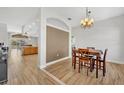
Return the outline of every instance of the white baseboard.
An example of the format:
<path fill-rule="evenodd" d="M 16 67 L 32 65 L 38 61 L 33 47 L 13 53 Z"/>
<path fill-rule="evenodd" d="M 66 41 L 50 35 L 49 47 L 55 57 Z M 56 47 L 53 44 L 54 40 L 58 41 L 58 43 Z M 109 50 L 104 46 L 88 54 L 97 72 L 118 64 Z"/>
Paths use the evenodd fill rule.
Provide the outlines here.
<path fill-rule="evenodd" d="M 107 62 L 115 63 L 120 64 L 124 64 L 124 61 L 120 61 L 114 60 L 107 60 Z"/>
<path fill-rule="evenodd" d="M 60 62 L 64 60 L 71 58 L 69 57 L 65 57 L 54 61 L 52 61 L 46 64 L 46 66 L 48 66 L 54 64 L 58 62 Z"/>
<path fill-rule="evenodd" d="M 50 65 L 54 64 L 58 62 L 60 62 L 67 59 L 72 58 L 70 57 L 66 57 L 53 61 L 50 62 L 45 65 L 40 66 L 40 69 L 42 69 Z M 120 64 L 124 64 L 124 61 L 111 60 L 107 60 L 107 62 Z"/>
<path fill-rule="evenodd" d="M 40 69 L 42 69 L 46 67 L 46 65 L 42 65 L 41 67 L 40 65 Z"/>
<path fill-rule="evenodd" d="M 48 63 L 45 64 L 47 65 L 44 65 L 40 66 L 40 69 L 42 69 L 50 65 L 54 64 L 58 62 L 60 62 L 64 60 L 71 58 L 69 57 L 70 56 L 66 57 L 53 61 L 52 61 Z"/>

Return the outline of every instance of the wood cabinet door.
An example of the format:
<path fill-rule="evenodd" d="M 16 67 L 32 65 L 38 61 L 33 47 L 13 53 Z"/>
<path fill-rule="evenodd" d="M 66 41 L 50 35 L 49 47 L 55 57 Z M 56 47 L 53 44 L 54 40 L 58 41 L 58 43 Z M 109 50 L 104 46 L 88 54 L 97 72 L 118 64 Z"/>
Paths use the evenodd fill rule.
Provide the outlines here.
<path fill-rule="evenodd" d="M 26 55 L 31 54 L 31 48 L 29 47 L 25 47 L 23 51 L 23 54 Z"/>

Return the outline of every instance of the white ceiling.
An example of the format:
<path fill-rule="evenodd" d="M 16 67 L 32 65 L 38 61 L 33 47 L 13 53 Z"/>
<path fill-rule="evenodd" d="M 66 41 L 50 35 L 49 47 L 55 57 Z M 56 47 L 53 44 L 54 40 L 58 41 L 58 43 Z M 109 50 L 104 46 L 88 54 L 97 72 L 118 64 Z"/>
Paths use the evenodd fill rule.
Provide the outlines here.
<path fill-rule="evenodd" d="M 49 11 L 53 13 L 55 13 L 59 15 L 63 18 L 69 22 L 70 22 L 70 23 L 72 27 L 79 26 L 80 24 L 80 20 L 85 17 L 86 11 L 85 13 L 86 9 L 87 8 L 79 7 L 52 7 L 52 8 L 50 7 L 45 9 L 47 10 L 48 13 Z M 90 9 L 92 13 L 91 12 L 91 17 L 93 17 L 95 21 L 98 21 L 110 18 L 117 16 L 123 15 L 124 13 L 124 8 L 116 7 L 89 7 L 89 9 Z M 70 21 L 67 20 L 68 16 L 69 17 L 73 19 Z"/>
<path fill-rule="evenodd" d="M 8 24 L 12 24 L 10 25 L 14 24 L 19 25 L 23 25 L 27 23 L 29 21 L 33 19 L 38 15 L 39 9 L 39 8 L 30 7 L 32 8 L 28 7 L 29 8 L 25 7 L 26 8 L 22 7 L 24 8 L 20 7 L 10 7 L 12 8 L 8 7 L 6 7 L 2 8 L 1 6 L 0 11 L 0 22 L 7 23 Z"/>
<path fill-rule="evenodd" d="M 40 8 L 30 7 L 14 7 L 12 8 L 8 7 L 8 8 L 6 7 L 2 8 L 1 6 L 0 11 L 0 22 L 2 23 L 6 23 L 10 29 L 16 29 L 16 31 L 21 28 L 19 27 L 21 26 L 28 23 L 35 18 L 37 18 L 37 15 L 40 14 Z M 72 27 L 79 26 L 80 24 L 80 20 L 85 17 L 85 8 L 83 7 L 54 7 L 50 8 L 52 7 L 47 7 L 46 10 L 46 12 L 50 12 L 58 15 L 62 18 L 70 23 Z M 88 8 L 92 11 L 91 16 L 92 17 L 93 17 L 95 21 L 98 21 L 110 18 L 117 16 L 123 15 L 124 13 L 124 8 L 119 7 L 113 8 L 115 7 L 90 7 Z M 66 19 L 70 17 L 71 18 L 73 19 L 70 21 Z"/>
<path fill-rule="evenodd" d="M 38 27 L 37 24 L 39 24 L 35 21 L 38 19 L 40 12 L 40 8 L 30 7 L 6 7 L 2 8 L 1 6 L 0 11 L 0 23 L 4 23 L 7 24 L 8 32 L 11 32 L 22 33 L 22 26 L 25 25 L 26 27 L 30 27 L 29 28 L 26 32 L 28 31 L 28 33 L 30 36 L 34 36 L 38 35 L 37 33 L 39 32 L 37 31 Z"/>

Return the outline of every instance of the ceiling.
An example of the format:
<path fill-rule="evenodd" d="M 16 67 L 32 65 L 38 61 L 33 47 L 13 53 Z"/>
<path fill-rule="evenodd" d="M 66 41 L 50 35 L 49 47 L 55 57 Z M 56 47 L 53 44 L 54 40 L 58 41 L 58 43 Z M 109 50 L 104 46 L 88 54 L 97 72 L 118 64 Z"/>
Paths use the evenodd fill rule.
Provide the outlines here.
<path fill-rule="evenodd" d="M 15 29 L 16 32 L 22 25 L 29 23 L 28 24 L 32 22 L 29 22 L 35 18 L 37 18 L 37 15 L 40 14 L 40 8 L 32 7 L 10 7 L 12 8 L 8 7 L 1 7 L 0 10 L 0 21 L 1 23 L 5 23 L 8 24 L 8 28 L 13 29 Z M 85 13 L 86 9 L 85 11 L 86 8 L 82 7 L 47 7 L 46 10 L 48 12 L 59 15 L 63 19 L 70 23 L 72 27 L 75 27 L 80 25 L 80 20 L 85 17 Z M 103 20 L 117 16 L 124 15 L 124 8 L 118 7 L 90 7 L 88 8 L 92 11 L 91 16 L 92 17 L 93 17 L 95 21 L 98 21 Z M 68 20 L 67 18 L 72 18 L 72 20 Z"/>
<path fill-rule="evenodd" d="M 30 28 L 27 30 L 31 30 L 27 32 L 29 33 L 28 34 L 35 36 L 37 35 L 37 28 L 38 30 L 37 22 L 35 22 L 36 18 L 37 20 L 39 16 L 38 16 L 40 13 L 40 8 L 30 7 L 1 7 L 0 10 L 0 23 L 4 23 L 8 25 L 7 26 L 8 30 L 6 31 L 11 32 L 22 33 L 22 26 L 25 25 L 25 26 Z"/>
<path fill-rule="evenodd" d="M 47 10 L 48 13 L 49 11 L 53 13 L 55 13 L 59 15 L 66 20 L 70 23 L 72 27 L 79 26 L 80 22 L 81 19 L 85 17 L 86 12 L 86 8 L 82 7 L 58 7 L 60 8 L 56 7 L 52 7 L 46 8 Z M 118 7 L 89 7 L 89 8 L 91 11 L 91 17 L 93 17 L 95 21 L 98 21 L 103 20 L 117 16 L 123 15 L 124 13 L 124 8 Z M 67 18 L 72 18 L 72 20 L 68 21 L 70 20 L 67 20 Z"/>
<path fill-rule="evenodd" d="M 6 23 L 9 24 L 14 24 L 23 25 L 27 23 L 29 21 L 35 18 L 37 15 L 39 11 L 39 8 L 27 7 L 29 8 L 23 7 L 10 7 L 12 8 L 8 7 L 2 8 L 1 6 L 0 11 L 0 22 Z"/>

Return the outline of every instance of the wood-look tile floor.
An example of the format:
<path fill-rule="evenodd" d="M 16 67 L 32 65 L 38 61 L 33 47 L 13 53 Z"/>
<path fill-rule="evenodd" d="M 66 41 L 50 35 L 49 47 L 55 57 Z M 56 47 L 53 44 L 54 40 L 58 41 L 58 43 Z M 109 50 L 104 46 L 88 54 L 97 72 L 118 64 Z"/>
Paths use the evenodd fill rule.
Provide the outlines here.
<path fill-rule="evenodd" d="M 49 66 L 45 68 L 45 69 L 56 77 L 60 80 L 66 84 L 71 85 L 114 85 L 118 84 L 116 85 L 120 84 L 118 85 L 122 84 L 120 85 L 124 84 L 124 65 L 122 64 L 117 64 L 108 62 L 107 65 L 107 70 L 106 75 L 104 78 L 102 75 L 102 71 L 99 71 L 99 77 L 97 80 L 95 76 L 96 75 L 95 72 L 95 70 L 92 72 L 89 71 L 89 75 L 87 77 L 86 71 L 87 69 L 86 68 L 82 68 L 81 73 L 78 73 L 78 69 L 74 70 L 71 63 L 71 59 L 69 59 L 61 62 L 59 62 L 57 63 Z M 78 65 L 77 66 L 78 68 Z"/>
<path fill-rule="evenodd" d="M 11 85 L 33 85 L 31 84 L 36 85 L 51 85 L 58 84 L 56 85 L 60 84 L 57 82 L 52 78 L 40 69 L 38 68 L 37 64 L 38 60 L 37 62 L 38 58 L 37 58 L 38 56 L 37 55 L 23 56 L 22 58 L 21 53 L 21 51 L 19 50 L 13 49 L 11 52 L 10 56 L 9 54 L 8 70 L 8 83 L 6 84 Z"/>
<path fill-rule="evenodd" d="M 78 73 L 77 68 L 75 71 L 73 68 L 71 64 L 71 59 L 67 59 L 69 60 L 62 61 L 49 66 L 44 69 L 46 70 L 57 78 L 65 84 L 72 85 L 97 85 L 108 84 L 106 85 L 124 84 L 124 65 L 121 64 L 107 63 L 107 72 L 105 77 L 102 76 L 102 71 L 99 71 L 99 77 L 97 80 L 95 76 L 95 71 L 91 72 L 89 72 L 89 76 L 87 76 L 86 71 L 86 70 L 84 67 L 81 71 L 81 73 Z M 32 85 L 30 84 L 37 85 L 49 85 L 60 84 L 60 83 L 40 69 L 39 69 L 37 65 L 38 60 L 37 55 L 23 56 L 22 58 L 21 53 L 22 52 L 16 50 L 12 50 L 11 54 L 9 55 L 8 74 L 8 85 Z"/>

